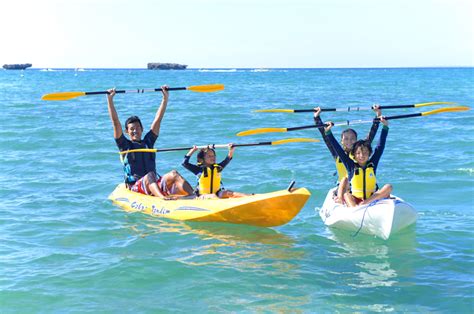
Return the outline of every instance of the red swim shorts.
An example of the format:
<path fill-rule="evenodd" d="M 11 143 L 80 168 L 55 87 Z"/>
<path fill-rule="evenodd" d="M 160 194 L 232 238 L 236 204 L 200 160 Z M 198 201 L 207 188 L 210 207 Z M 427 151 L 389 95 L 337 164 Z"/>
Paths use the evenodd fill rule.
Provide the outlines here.
<path fill-rule="evenodd" d="M 148 189 L 145 183 L 144 177 L 142 177 L 142 178 L 135 182 L 136 183 L 132 186 L 130 188 L 131 191 L 147 195 L 151 195 L 151 193 Z M 160 191 L 164 196 L 168 196 L 169 194 L 165 180 L 164 179 L 163 181 L 161 176 L 156 182 Z"/>

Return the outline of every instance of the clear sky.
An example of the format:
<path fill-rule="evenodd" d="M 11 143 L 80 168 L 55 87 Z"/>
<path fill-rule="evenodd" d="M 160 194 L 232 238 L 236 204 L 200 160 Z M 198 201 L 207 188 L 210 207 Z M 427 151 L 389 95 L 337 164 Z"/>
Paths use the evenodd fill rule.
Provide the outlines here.
<path fill-rule="evenodd" d="M 186 64 L 193 68 L 292 67 L 393 67 L 434 66 L 474 66 L 474 0 L 165 0 L 0 0 L 0 63 L 33 63 L 33 67 L 106 68 L 145 68 L 148 62 L 172 62 Z"/>

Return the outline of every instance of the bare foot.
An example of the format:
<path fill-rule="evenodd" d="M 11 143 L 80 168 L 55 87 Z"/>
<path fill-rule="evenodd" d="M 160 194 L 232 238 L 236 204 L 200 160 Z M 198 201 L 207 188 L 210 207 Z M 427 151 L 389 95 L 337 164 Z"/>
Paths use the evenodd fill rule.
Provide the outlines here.
<path fill-rule="evenodd" d="M 335 203 L 339 204 L 343 204 L 343 200 L 339 198 L 336 196 L 334 196 L 333 199 Z"/>
<path fill-rule="evenodd" d="M 214 194 L 204 194 L 202 195 L 201 195 L 197 198 L 202 199 L 214 199 L 219 198 Z"/>
<path fill-rule="evenodd" d="M 164 200 L 176 200 L 180 197 L 174 195 L 171 195 L 163 197 Z"/>

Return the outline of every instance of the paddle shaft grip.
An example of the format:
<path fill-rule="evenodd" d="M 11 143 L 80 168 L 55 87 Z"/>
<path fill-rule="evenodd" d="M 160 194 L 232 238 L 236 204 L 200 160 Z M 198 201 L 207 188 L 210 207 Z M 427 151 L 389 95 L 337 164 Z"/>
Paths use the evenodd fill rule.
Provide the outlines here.
<path fill-rule="evenodd" d="M 146 89 L 126 90 L 116 90 L 116 94 L 129 93 L 136 93 L 153 92 L 157 92 L 161 91 L 161 88 L 156 88 L 154 89 Z M 92 95 L 107 94 L 110 92 L 106 91 L 97 91 L 95 92 L 85 92 L 85 95 Z M 169 91 L 187 90 L 186 89 L 188 88 L 184 87 L 170 87 L 166 89 Z"/>
<path fill-rule="evenodd" d="M 272 145 L 272 142 L 260 142 L 258 143 L 239 144 L 234 144 L 233 147 L 240 147 L 251 146 L 268 145 Z"/>
<path fill-rule="evenodd" d="M 412 113 L 414 114 L 409 114 L 392 116 L 388 116 L 384 117 L 386 121 L 387 120 L 392 120 L 405 118 L 418 117 L 423 116 L 423 113 Z M 319 128 L 328 126 L 328 124 L 320 124 L 318 125 L 311 125 L 296 127 L 286 128 L 286 131 L 292 131 L 305 129 L 312 128 Z M 345 123 L 339 123 L 333 125 L 335 126 L 339 126 L 368 123 L 373 122 L 380 122 L 380 118 L 375 118 L 371 121 L 348 121 Z"/>
<path fill-rule="evenodd" d="M 190 150 L 194 147 L 179 147 L 175 148 L 172 148 L 156 149 L 156 152 L 160 152 L 179 151 Z M 209 145 L 201 146 L 197 146 L 197 149 L 212 148 L 210 149 L 219 148 L 224 148 L 229 146 L 225 144 L 221 144 L 217 145 L 215 144 L 211 144 Z"/>
<path fill-rule="evenodd" d="M 388 109 L 405 108 L 413 108 L 417 106 L 413 105 L 390 105 L 388 106 L 381 106 L 378 108 L 383 109 Z"/>
<path fill-rule="evenodd" d="M 171 148 L 157 149 L 156 152 L 161 152 L 178 151 L 189 150 L 193 148 L 194 147 L 179 147 L 177 148 Z M 232 145 L 234 146 L 232 147 L 242 147 L 251 146 L 268 145 L 272 145 L 272 142 L 260 142 L 258 143 L 237 144 Z M 211 148 L 209 149 L 222 148 L 227 148 L 229 144 L 208 144 L 210 145 L 201 146 L 197 146 L 198 149 Z"/>
<path fill-rule="evenodd" d="M 292 112 L 296 113 L 313 112 L 315 112 L 315 110 L 313 109 L 296 109 Z M 336 109 L 334 108 L 322 108 L 321 111 L 323 112 L 332 111 L 336 111 Z"/>
<path fill-rule="evenodd" d="M 188 88 L 184 87 L 170 87 L 166 89 L 169 91 L 185 90 Z M 157 89 L 154 90 L 156 91 L 161 91 L 161 88 L 157 88 Z"/>
<path fill-rule="evenodd" d="M 415 113 L 413 114 L 399 115 L 393 116 L 389 116 L 385 117 L 385 120 L 391 120 L 404 118 L 417 117 L 422 116 L 422 113 Z M 381 120 L 378 118 L 373 119 L 379 121 Z"/>
<path fill-rule="evenodd" d="M 293 127 L 285 129 L 288 131 L 292 131 L 305 129 L 312 128 L 318 128 L 326 125 L 306 125 L 308 126 Z"/>
<path fill-rule="evenodd" d="M 349 107 L 345 108 L 321 108 L 321 112 L 327 112 L 346 111 L 353 111 L 370 110 L 371 108 L 350 107 Z M 294 112 L 295 113 L 311 112 L 315 112 L 315 110 L 313 109 L 295 109 Z"/>
<path fill-rule="evenodd" d="M 328 112 L 345 111 L 349 112 L 354 111 L 363 111 L 372 110 L 375 108 L 371 107 L 348 107 L 346 108 L 321 108 L 321 112 Z M 412 108 L 416 106 L 414 105 L 390 105 L 388 106 L 381 106 L 378 108 L 383 109 L 387 109 L 406 108 Z M 313 109 L 296 109 L 295 108 L 294 113 L 315 112 L 315 110 Z"/>

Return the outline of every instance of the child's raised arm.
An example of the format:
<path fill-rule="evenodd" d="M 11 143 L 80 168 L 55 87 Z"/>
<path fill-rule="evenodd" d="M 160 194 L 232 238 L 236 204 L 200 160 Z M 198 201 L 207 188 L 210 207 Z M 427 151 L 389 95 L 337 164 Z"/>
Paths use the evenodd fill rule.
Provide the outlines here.
<path fill-rule="evenodd" d="M 233 143 L 229 143 L 228 146 L 228 154 L 225 159 L 220 162 L 219 165 L 221 167 L 221 171 L 226 167 L 231 160 L 232 160 L 235 149 L 235 148 L 233 145 Z"/>
<path fill-rule="evenodd" d="M 375 119 L 374 120 L 370 130 L 366 138 L 367 142 L 368 141 L 371 145 L 379 128 L 379 120 Z M 381 112 L 380 105 L 376 104 L 375 103 L 372 107 L 375 112 L 377 117 L 381 115 Z"/>
<path fill-rule="evenodd" d="M 381 132 L 379 141 L 374 151 L 374 153 L 370 159 L 376 168 L 383 153 L 385 146 L 389 128 L 388 126 L 388 122 L 383 116 L 379 116 L 380 122 L 384 125 Z"/>
<path fill-rule="evenodd" d="M 182 163 L 182 166 L 193 173 L 193 174 L 198 175 L 202 170 L 202 168 L 189 162 L 191 156 L 197 149 L 198 148 L 194 145 L 188 152 L 184 157 L 184 159 Z"/>
<path fill-rule="evenodd" d="M 329 138 L 326 134 L 326 129 L 328 128 L 323 127 L 317 128 L 320 132 L 324 141 L 330 152 L 333 158 L 335 159 L 337 158 L 337 154 L 330 142 Z M 320 107 L 317 107 L 313 109 L 315 110 L 315 111 L 313 115 L 314 121 L 316 125 L 323 125 L 324 123 L 320 117 L 321 109 Z"/>
<path fill-rule="evenodd" d="M 232 159 L 235 149 L 235 147 L 233 143 L 229 143 L 228 146 L 228 158 Z"/>

